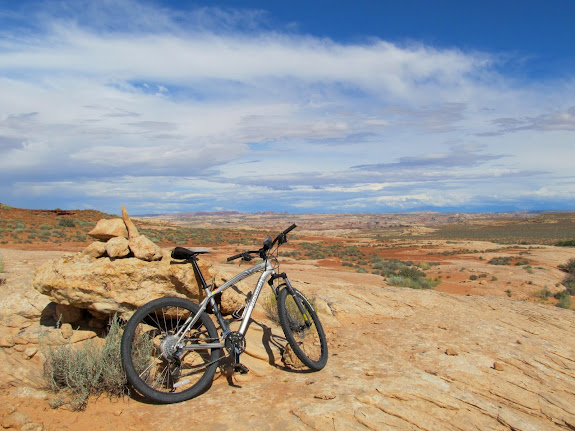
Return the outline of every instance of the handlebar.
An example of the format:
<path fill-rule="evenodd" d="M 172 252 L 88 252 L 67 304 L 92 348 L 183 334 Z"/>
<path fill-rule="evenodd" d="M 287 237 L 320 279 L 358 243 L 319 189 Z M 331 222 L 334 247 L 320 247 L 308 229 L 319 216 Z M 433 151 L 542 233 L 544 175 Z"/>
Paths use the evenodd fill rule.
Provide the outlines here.
<path fill-rule="evenodd" d="M 264 259 L 267 251 L 273 247 L 277 242 L 279 246 L 287 241 L 287 234 L 297 227 L 295 223 L 294 223 L 282 232 L 283 233 L 278 234 L 271 244 L 269 245 L 264 242 L 264 247 L 258 250 L 252 251 L 246 251 L 227 258 L 226 261 L 230 262 L 241 257 L 243 260 L 248 261 L 252 259 L 252 254 L 259 254 Z"/>

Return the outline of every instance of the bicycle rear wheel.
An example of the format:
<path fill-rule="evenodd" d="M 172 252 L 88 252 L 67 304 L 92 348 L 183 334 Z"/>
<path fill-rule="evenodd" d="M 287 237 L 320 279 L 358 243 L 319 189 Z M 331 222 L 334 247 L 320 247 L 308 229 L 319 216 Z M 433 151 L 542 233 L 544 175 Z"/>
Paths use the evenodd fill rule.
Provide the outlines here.
<path fill-rule="evenodd" d="M 211 385 L 221 352 L 221 348 L 201 348 L 202 344 L 219 342 L 217 331 L 211 319 L 205 313 L 181 338 L 175 335 L 183 326 L 189 315 L 195 316 L 199 310 L 199 306 L 183 298 L 169 297 L 152 301 L 138 309 L 126 325 L 122 338 L 121 349 L 122 362 L 128 381 L 139 393 L 159 403 L 172 403 L 184 401 L 199 395 Z M 194 346 L 198 350 L 190 350 L 185 347 Z"/>
<path fill-rule="evenodd" d="M 294 294 L 292 295 L 286 286 L 279 291 L 277 302 L 279 320 L 287 340 L 297 357 L 309 368 L 316 371 L 323 369 L 327 363 L 328 355 L 328 349 L 326 337 L 318 316 L 312 305 L 302 293 L 294 289 Z M 305 314 L 302 313 L 296 302 L 296 297 L 302 306 Z"/>

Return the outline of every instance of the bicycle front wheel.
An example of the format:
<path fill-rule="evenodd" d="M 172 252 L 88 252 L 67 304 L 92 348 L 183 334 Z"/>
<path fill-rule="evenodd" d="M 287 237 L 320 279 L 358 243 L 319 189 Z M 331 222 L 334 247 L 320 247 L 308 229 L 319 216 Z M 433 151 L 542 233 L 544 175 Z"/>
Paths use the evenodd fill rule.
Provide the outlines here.
<path fill-rule="evenodd" d="M 221 352 L 220 348 L 201 347 L 207 343 L 218 343 L 219 339 L 215 326 L 207 314 L 203 314 L 197 322 L 183 334 L 177 335 L 188 318 L 199 313 L 199 306 L 183 298 L 168 297 L 152 301 L 137 310 L 125 326 L 121 346 L 122 363 L 129 383 L 140 393 L 150 399 L 160 403 L 172 403 L 184 401 L 199 395 L 209 387 L 213 380 Z"/>
<path fill-rule="evenodd" d="M 287 286 L 280 290 L 277 300 L 278 312 L 279 320 L 287 340 L 296 356 L 309 368 L 316 371 L 323 369 L 327 363 L 328 355 L 328 349 L 326 337 L 318 316 L 312 305 L 302 293 L 294 289 L 294 294 L 290 294 Z M 296 301 L 296 297 L 302 307 L 303 313 Z"/>

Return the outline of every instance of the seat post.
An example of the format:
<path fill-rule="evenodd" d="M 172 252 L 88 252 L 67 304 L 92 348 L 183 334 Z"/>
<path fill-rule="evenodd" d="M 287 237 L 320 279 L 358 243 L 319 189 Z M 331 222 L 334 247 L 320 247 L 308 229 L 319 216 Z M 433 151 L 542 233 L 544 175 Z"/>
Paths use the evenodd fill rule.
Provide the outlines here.
<path fill-rule="evenodd" d="M 218 307 L 215 299 L 213 295 L 212 295 L 209 301 L 211 307 L 214 314 L 221 326 L 224 334 L 227 334 L 229 331 L 229 327 L 227 323 L 224 319 Z M 197 258 L 195 255 L 192 260 L 192 264 L 195 272 L 199 278 L 207 297 L 210 293 L 209 288 L 197 263 Z"/>
<path fill-rule="evenodd" d="M 193 256 L 192 260 L 192 264 L 195 272 L 199 278 L 203 289 L 208 289 L 208 286 L 199 267 L 197 263 L 197 257 Z"/>

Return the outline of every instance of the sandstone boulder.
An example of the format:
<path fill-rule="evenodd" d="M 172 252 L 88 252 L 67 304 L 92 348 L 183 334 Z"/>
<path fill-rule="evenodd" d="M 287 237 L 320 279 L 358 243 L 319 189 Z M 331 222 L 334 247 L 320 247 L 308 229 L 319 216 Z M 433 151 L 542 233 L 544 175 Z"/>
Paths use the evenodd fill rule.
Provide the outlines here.
<path fill-rule="evenodd" d="M 106 244 L 106 251 L 109 257 L 114 258 L 121 258 L 126 256 L 130 253 L 129 242 L 126 238 L 122 237 L 116 237 L 109 240 Z"/>
<path fill-rule="evenodd" d="M 104 256 L 106 253 L 106 243 L 101 241 L 95 241 L 86 247 L 82 252 L 82 254 L 90 256 L 94 258 L 98 258 Z"/>
<path fill-rule="evenodd" d="M 170 251 L 164 250 L 162 260 L 149 262 L 132 257 L 121 259 L 111 259 L 107 257 L 96 259 L 81 254 L 55 259 L 43 265 L 36 271 L 33 284 L 36 290 L 50 297 L 54 302 L 88 310 L 98 317 L 115 314 L 129 316 L 135 309 L 156 298 L 168 296 L 185 297 L 196 302 L 202 301 L 203 295 L 191 265 L 170 265 Z M 199 266 L 207 281 L 213 279 L 213 271 L 211 265 L 204 260 L 199 260 Z"/>
<path fill-rule="evenodd" d="M 95 228 L 88 232 L 88 235 L 96 239 L 106 241 L 112 238 L 117 237 L 121 237 L 128 238 L 128 231 L 124 222 L 121 218 L 116 218 L 114 219 L 103 219 L 98 221 Z"/>
<path fill-rule="evenodd" d="M 123 204 L 121 208 L 122 214 L 122 218 L 127 229 L 129 237 L 129 239 L 132 239 L 137 237 L 140 235 L 136 227 L 130 218 L 124 205 Z"/>
<path fill-rule="evenodd" d="M 144 235 L 139 235 L 134 237 L 130 236 L 129 247 L 135 257 L 147 261 L 154 261 L 162 259 L 162 252 L 161 248 L 154 243 Z"/>

